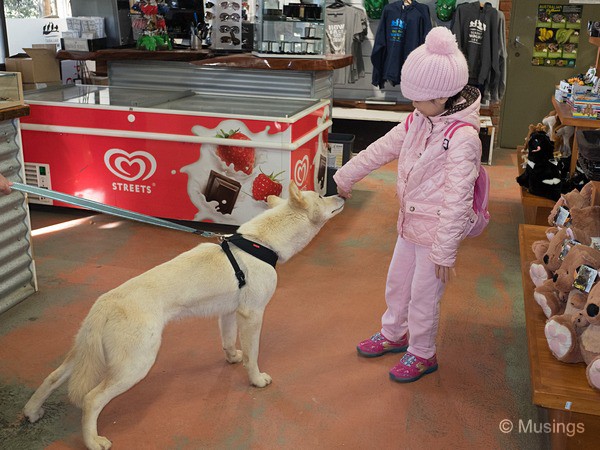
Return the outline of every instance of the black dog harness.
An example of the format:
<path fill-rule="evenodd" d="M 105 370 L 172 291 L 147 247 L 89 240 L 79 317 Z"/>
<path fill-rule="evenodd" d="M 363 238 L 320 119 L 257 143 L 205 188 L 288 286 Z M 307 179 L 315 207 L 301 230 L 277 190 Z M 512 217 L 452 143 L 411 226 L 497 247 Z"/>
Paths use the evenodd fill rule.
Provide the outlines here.
<path fill-rule="evenodd" d="M 244 238 L 242 235 L 236 234 L 224 239 L 220 245 L 227 256 L 234 270 L 238 282 L 238 286 L 240 289 L 246 284 L 245 275 L 239 266 L 229 247 L 229 243 L 233 244 L 237 247 L 249 254 L 269 264 L 275 268 L 278 257 L 274 251 L 259 244 Z"/>

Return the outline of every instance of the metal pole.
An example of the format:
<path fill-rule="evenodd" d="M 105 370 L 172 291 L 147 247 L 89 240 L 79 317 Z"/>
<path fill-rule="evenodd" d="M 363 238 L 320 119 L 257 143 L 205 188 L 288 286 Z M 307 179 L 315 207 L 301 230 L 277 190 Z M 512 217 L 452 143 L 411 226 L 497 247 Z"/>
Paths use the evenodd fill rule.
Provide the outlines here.
<path fill-rule="evenodd" d="M 2 45 L 0 49 L 1 52 L 0 57 L 2 64 L 4 64 L 5 58 L 9 56 L 8 36 L 7 31 L 6 18 L 4 9 L 5 5 L 3 0 L 0 0 L 0 28 L 2 33 L 1 35 Z"/>

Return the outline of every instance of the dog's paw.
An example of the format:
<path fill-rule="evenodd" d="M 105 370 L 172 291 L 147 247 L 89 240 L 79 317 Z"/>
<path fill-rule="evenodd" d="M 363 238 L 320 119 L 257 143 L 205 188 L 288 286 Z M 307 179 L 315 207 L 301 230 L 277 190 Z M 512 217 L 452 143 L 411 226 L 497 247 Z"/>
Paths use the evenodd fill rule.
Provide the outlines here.
<path fill-rule="evenodd" d="M 253 385 L 260 388 L 265 387 L 270 384 L 271 384 L 272 380 L 271 376 L 266 373 L 260 373 L 258 377 L 257 377 L 251 381 Z"/>
<path fill-rule="evenodd" d="M 37 410 L 33 410 L 26 405 L 23 411 L 23 413 L 31 423 L 34 423 L 44 416 L 44 412 L 45 412 L 43 408 L 38 408 Z"/>
<path fill-rule="evenodd" d="M 91 450 L 106 450 L 111 449 L 112 445 L 111 441 L 106 438 L 102 436 L 96 436 L 89 440 L 85 442 L 86 446 Z"/>
<path fill-rule="evenodd" d="M 243 354 L 241 350 L 235 350 L 234 354 L 226 353 L 226 359 L 229 363 L 233 364 L 241 362 L 243 358 Z"/>

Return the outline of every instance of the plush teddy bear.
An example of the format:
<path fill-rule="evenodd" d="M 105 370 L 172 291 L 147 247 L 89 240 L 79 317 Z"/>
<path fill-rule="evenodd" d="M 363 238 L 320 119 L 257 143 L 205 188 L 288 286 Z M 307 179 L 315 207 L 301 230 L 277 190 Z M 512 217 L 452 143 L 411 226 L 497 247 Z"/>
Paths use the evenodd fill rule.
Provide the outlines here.
<path fill-rule="evenodd" d="M 531 264 L 529 272 L 534 285 L 537 287 L 541 286 L 547 279 L 551 278 L 562 263 L 562 259 L 569 250 L 568 241 L 575 241 L 588 246 L 591 244 L 591 238 L 587 232 L 578 228 L 572 227 L 564 227 L 559 229 L 555 227 L 551 227 L 546 230 L 546 235 L 549 240 L 545 240 L 535 241 L 532 245 L 532 249 L 536 258 Z"/>
<path fill-rule="evenodd" d="M 554 159 L 554 145 L 546 133 L 546 127 L 542 124 L 530 125 L 529 130 L 530 131 L 526 146 L 527 152 L 527 159 L 524 172 L 517 177 L 517 181 L 520 185 L 528 190 L 531 194 L 548 198 L 556 201 L 560 198 L 562 185 L 560 169 L 559 170 L 558 161 Z"/>
<path fill-rule="evenodd" d="M 560 266 L 554 274 L 553 278 L 548 279 L 540 286 L 535 288 L 534 293 L 534 299 L 539 304 L 547 318 L 563 313 L 567 306 L 568 301 L 576 301 L 573 297 L 576 293 L 572 293 L 574 281 L 578 270 L 581 266 L 585 265 L 595 269 L 600 269 L 600 250 L 582 244 L 575 245 L 569 250 Z M 582 303 L 578 299 L 576 303 Z"/>
<path fill-rule="evenodd" d="M 571 227 L 583 230 L 592 238 L 596 238 L 600 237 L 600 206 L 590 206 L 583 208 L 571 208 L 569 211 L 571 219 Z"/>
<path fill-rule="evenodd" d="M 592 195 L 593 191 L 593 186 L 591 182 L 587 182 L 580 190 L 574 189 L 567 193 L 562 195 L 557 201 L 551 211 L 548 218 L 548 224 L 551 226 L 556 226 L 555 222 L 559 211 L 561 207 L 568 209 L 583 208 L 591 206 Z"/>
<path fill-rule="evenodd" d="M 587 364 L 586 374 L 589 384 L 594 388 L 600 390 L 600 283 L 596 283 L 590 292 L 584 305 L 578 309 L 576 305 L 570 312 L 549 318 L 545 326 L 545 335 L 550 349 L 553 355 L 562 362 L 573 363 L 583 362 Z"/>

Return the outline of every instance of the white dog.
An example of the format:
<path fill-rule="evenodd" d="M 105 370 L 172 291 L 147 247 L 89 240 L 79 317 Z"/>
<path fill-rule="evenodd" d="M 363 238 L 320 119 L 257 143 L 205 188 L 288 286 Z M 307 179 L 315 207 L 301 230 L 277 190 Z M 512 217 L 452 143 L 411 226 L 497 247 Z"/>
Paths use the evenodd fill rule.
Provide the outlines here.
<path fill-rule="evenodd" d="M 230 249 L 245 276 L 246 285 L 240 288 L 233 267 L 222 247 L 214 243 L 204 243 L 132 279 L 99 297 L 84 320 L 71 349 L 62 365 L 48 376 L 22 410 L 31 423 L 40 419 L 44 412 L 42 405 L 51 393 L 69 378 L 69 397 L 74 404 L 82 408 L 82 431 L 85 444 L 89 449 L 109 449 L 112 443 L 97 433 L 97 420 L 101 411 L 112 399 L 128 390 L 145 377 L 154 364 L 161 342 L 162 331 L 167 322 L 182 316 L 218 316 L 223 347 L 228 363 L 244 362 L 252 386 L 264 387 L 271 383 L 271 376 L 258 370 L 259 340 L 264 310 L 276 289 L 277 275 L 273 266 L 231 244 Z M 309 243 L 327 221 L 342 210 L 345 201 L 337 196 L 323 198 L 313 191 L 302 192 L 291 182 L 288 201 L 270 195 L 268 202 L 271 208 L 239 227 L 238 234 L 274 251 L 280 262 L 285 262 Z M 236 349 L 238 325 L 242 351 Z"/>

